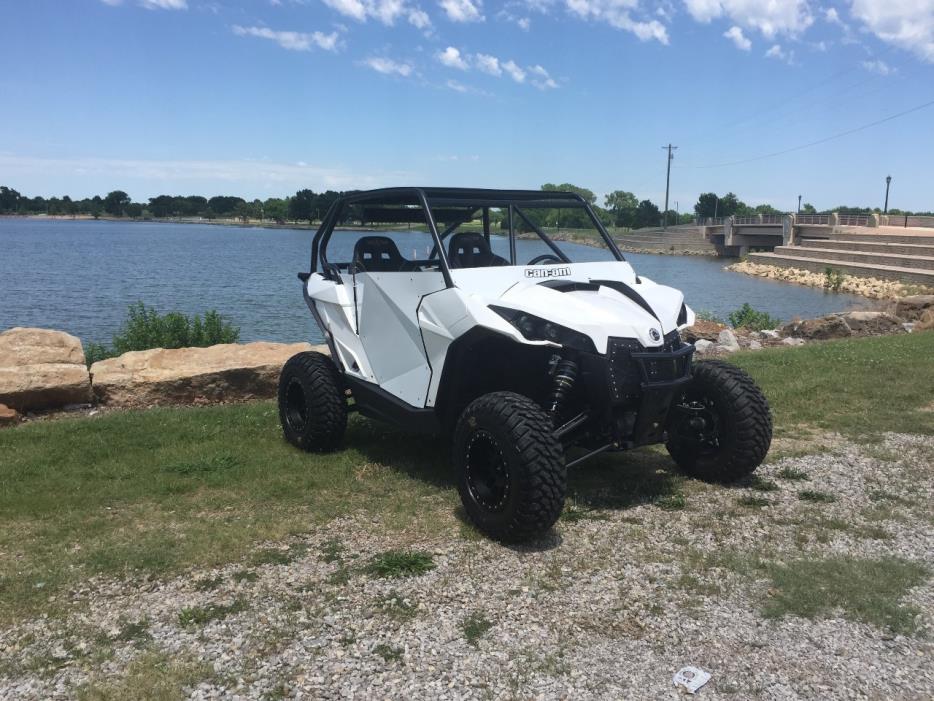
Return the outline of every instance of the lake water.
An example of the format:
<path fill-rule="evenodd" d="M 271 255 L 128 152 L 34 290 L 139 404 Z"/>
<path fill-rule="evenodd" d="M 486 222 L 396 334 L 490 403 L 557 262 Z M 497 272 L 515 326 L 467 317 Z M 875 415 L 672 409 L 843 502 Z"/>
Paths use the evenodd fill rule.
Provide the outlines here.
<path fill-rule="evenodd" d="M 241 340 L 320 341 L 320 335 L 303 300 L 296 272 L 308 269 L 312 231 L 304 230 L 226 227 L 211 225 L 0 218 L 0 330 L 18 325 L 66 330 L 85 341 L 108 342 L 123 322 L 128 305 L 140 300 L 162 312 L 176 310 L 191 314 L 215 308 L 241 328 Z M 625 254 L 639 274 L 683 290 L 689 305 L 724 317 L 745 302 L 784 320 L 870 306 L 865 298 L 745 276 L 722 270 L 731 261 L 704 257 Z M 561 243 L 572 259 L 583 253 L 592 258 L 594 249 Z M 535 244 L 519 241 L 520 249 Z"/>

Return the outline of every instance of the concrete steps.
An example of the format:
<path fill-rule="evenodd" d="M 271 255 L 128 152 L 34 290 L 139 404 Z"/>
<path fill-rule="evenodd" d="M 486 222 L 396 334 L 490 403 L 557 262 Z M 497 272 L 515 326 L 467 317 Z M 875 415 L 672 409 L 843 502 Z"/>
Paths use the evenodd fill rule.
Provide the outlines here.
<path fill-rule="evenodd" d="M 837 259 L 819 258 L 800 256 L 799 252 L 806 249 L 795 247 L 780 247 L 780 248 L 793 251 L 794 255 L 786 253 L 752 253 L 746 258 L 751 262 L 768 265 L 809 270 L 815 272 L 823 272 L 829 267 L 847 274 L 862 277 L 868 277 L 934 286 L 934 269 L 925 269 L 867 263 L 841 261 Z"/>
<path fill-rule="evenodd" d="M 870 265 L 878 265 L 934 271 L 934 257 L 926 256 L 844 250 L 826 247 L 778 246 L 774 249 L 775 255 L 817 259 L 827 261 L 835 261 L 841 263 L 854 263 Z M 833 242 L 826 242 L 826 246 Z"/>
<path fill-rule="evenodd" d="M 934 244 L 919 244 L 856 241 L 833 239 L 802 239 L 799 243 L 799 248 L 814 248 L 823 249 L 830 248 L 841 251 L 856 251 L 886 254 L 915 255 L 925 257 L 934 257 Z"/>
<path fill-rule="evenodd" d="M 716 254 L 716 248 L 704 238 L 703 232 L 699 229 L 691 227 L 679 227 L 666 230 L 656 229 L 639 229 L 624 233 L 617 234 L 614 238 L 619 245 L 626 247 L 651 249 L 663 251 L 686 251 L 702 253 Z"/>
<path fill-rule="evenodd" d="M 852 231 L 836 231 L 830 234 L 826 241 L 868 242 L 883 243 L 894 243 L 924 245 L 934 246 L 934 234 L 925 233 L 907 233 L 901 234 L 887 233 L 865 233 L 879 231 L 874 229 L 867 229 L 866 232 L 857 233 Z"/>

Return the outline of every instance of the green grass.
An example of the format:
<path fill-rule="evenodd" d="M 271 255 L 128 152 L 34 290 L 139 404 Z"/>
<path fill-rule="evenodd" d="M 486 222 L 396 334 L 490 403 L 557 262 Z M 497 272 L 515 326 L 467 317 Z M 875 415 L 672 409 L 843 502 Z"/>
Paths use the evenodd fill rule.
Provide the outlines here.
<path fill-rule="evenodd" d="M 175 701 L 188 696 L 182 690 L 196 686 L 199 682 L 213 679 L 216 675 L 209 664 L 194 660 L 180 659 L 165 653 L 149 652 L 131 662 L 121 678 L 90 682 L 78 691 L 77 697 L 78 701 L 123 701 L 127 699 L 144 699 L 148 701 Z"/>
<path fill-rule="evenodd" d="M 373 557 L 365 569 L 371 575 L 382 578 L 394 578 L 414 576 L 426 573 L 434 568 L 434 564 L 431 555 L 421 552 L 397 551 L 388 551 Z"/>
<path fill-rule="evenodd" d="M 737 505 L 749 508 L 762 508 L 770 505 L 771 501 L 763 497 L 751 495 L 747 495 L 737 499 Z"/>
<path fill-rule="evenodd" d="M 809 344 L 798 348 L 772 349 L 734 355 L 731 360 L 751 373 L 768 398 L 778 428 L 793 431 L 801 424 L 827 431 L 836 431 L 856 440 L 874 440 L 884 431 L 906 431 L 929 435 L 934 434 L 934 413 L 931 409 L 931 389 L 934 385 L 934 333 L 922 332 L 895 336 L 843 340 Z"/>
<path fill-rule="evenodd" d="M 806 481 L 810 479 L 806 472 L 790 467 L 784 467 L 776 474 L 779 478 L 792 481 Z"/>
<path fill-rule="evenodd" d="M 835 496 L 831 494 L 814 490 L 803 490 L 798 492 L 798 496 L 799 500 L 814 503 L 832 503 L 837 500 Z"/>
<path fill-rule="evenodd" d="M 448 531 L 456 538 L 461 528 L 447 448 L 443 440 L 408 440 L 392 429 L 355 417 L 349 423 L 345 449 L 328 455 L 307 454 L 290 447 L 282 438 L 275 404 L 267 403 L 107 413 L 96 417 L 32 422 L 0 432 L 0 623 L 42 612 L 54 615 L 70 607 L 69 588 L 96 575 L 133 578 L 172 575 L 242 561 L 245 572 L 287 563 L 302 555 L 300 544 L 289 550 L 261 550 L 264 543 L 290 542 L 339 516 L 357 513 L 379 514 L 380 527 L 399 533 L 403 542 Z M 934 332 L 844 341 L 738 354 L 731 358 L 751 372 L 770 400 L 779 434 L 794 435 L 802 424 L 867 440 L 887 429 L 934 434 L 934 414 L 928 389 L 934 384 Z M 568 476 L 572 506 L 565 524 L 650 502 L 669 509 L 683 509 L 697 487 L 676 472 L 664 451 L 649 447 L 621 455 L 601 455 Z M 326 545 L 320 556 L 340 562 L 340 548 Z M 347 579 L 350 571 L 342 566 L 335 576 Z M 784 470 L 778 477 L 794 478 Z"/>
<path fill-rule="evenodd" d="M 923 583 L 928 575 L 927 569 L 920 564 L 894 557 L 875 559 L 859 559 L 847 557 L 836 557 L 825 559 L 805 559 L 771 567 L 772 585 L 771 595 L 763 610 L 767 617 L 778 618 L 788 614 L 809 618 L 832 615 L 834 611 L 841 610 L 845 617 L 904 633 L 915 631 L 915 616 L 919 613 L 918 609 L 900 602 L 909 589 Z"/>
<path fill-rule="evenodd" d="M 179 623 L 185 626 L 202 626 L 212 621 L 221 619 L 234 614 L 244 611 L 247 607 L 245 602 L 241 599 L 237 599 L 229 604 L 211 604 L 204 606 L 187 607 L 181 610 L 178 616 Z"/>
<path fill-rule="evenodd" d="M 464 618 L 460 626 L 463 635 L 467 643 L 475 647 L 479 647 L 479 640 L 493 627 L 493 623 L 483 614 L 479 612 L 474 612 Z"/>

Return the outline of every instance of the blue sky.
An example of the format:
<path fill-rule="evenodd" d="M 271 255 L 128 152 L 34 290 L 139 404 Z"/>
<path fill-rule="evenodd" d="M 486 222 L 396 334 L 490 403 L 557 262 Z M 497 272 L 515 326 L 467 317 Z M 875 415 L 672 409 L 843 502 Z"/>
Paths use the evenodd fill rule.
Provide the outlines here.
<path fill-rule="evenodd" d="M 665 143 L 678 145 L 672 170 L 671 206 L 689 210 L 701 191 L 736 192 L 745 202 L 794 208 L 798 193 L 821 209 L 842 204 L 882 205 L 885 175 L 893 175 L 891 207 L 934 210 L 934 105 L 852 134 L 778 156 L 758 158 L 846 132 L 934 100 L 934 0 L 771 0 L 215 0 L 1 0 L 0 25 L 0 181 L 27 194 L 86 196 L 123 188 L 137 201 L 158 194 L 235 194 L 251 198 L 285 195 L 301 187 L 343 189 L 408 184 L 535 188 L 545 182 L 572 182 L 602 193 L 621 188 L 662 205 L 665 185 Z"/>

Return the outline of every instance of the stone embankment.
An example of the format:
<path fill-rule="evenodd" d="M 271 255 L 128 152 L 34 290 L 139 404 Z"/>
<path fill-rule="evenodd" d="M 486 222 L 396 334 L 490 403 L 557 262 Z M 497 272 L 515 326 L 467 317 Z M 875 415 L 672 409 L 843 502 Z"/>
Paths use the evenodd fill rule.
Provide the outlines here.
<path fill-rule="evenodd" d="M 108 407 L 144 407 L 175 404 L 199 404 L 266 399 L 275 397 L 279 372 L 285 361 L 294 354 L 307 350 L 327 350 L 305 343 L 287 344 L 263 342 L 218 345 L 206 348 L 158 349 L 134 352 L 95 363 L 88 369 L 80 340 L 64 332 L 43 329 L 14 328 L 0 333 L 0 426 L 17 423 L 25 412 L 85 408 L 95 404 Z"/>
<path fill-rule="evenodd" d="M 262 342 L 217 345 L 205 348 L 160 349 L 132 352 L 94 363 L 88 371 L 80 340 L 62 331 L 28 328 L 14 328 L 0 333 L 0 426 L 18 423 L 23 412 L 99 407 L 141 408 L 163 405 L 193 405 L 275 398 L 279 371 L 288 358 L 307 349 L 327 352 L 326 346 Z M 934 295 L 919 295 L 898 300 L 889 311 L 855 311 L 789 323 L 777 329 L 760 331 L 731 328 L 719 322 L 700 320 L 681 334 L 686 342 L 694 343 L 699 355 L 718 355 L 773 346 L 796 346 L 809 342 L 839 338 L 895 334 L 934 329 Z"/>
<path fill-rule="evenodd" d="M 892 280 L 885 280 L 869 277 L 860 277 L 844 274 L 838 275 L 839 285 L 834 291 L 856 294 L 874 299 L 894 299 L 922 292 L 934 292 L 923 286 L 911 285 Z M 759 277 L 817 287 L 828 287 L 829 282 L 827 273 L 788 267 L 781 267 L 744 260 L 727 266 L 728 270 Z"/>

